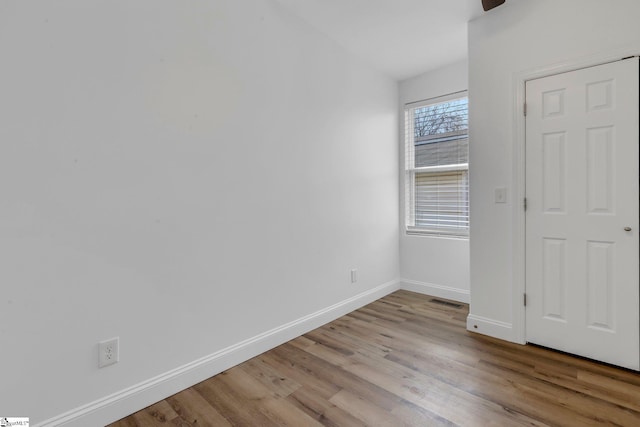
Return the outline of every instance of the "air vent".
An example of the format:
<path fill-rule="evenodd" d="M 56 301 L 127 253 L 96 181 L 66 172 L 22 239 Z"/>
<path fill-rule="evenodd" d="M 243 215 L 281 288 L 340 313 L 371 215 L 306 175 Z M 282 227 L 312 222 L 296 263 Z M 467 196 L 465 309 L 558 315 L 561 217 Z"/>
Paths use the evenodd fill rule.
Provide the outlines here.
<path fill-rule="evenodd" d="M 430 302 L 454 308 L 462 308 L 463 306 L 464 305 L 448 301 L 437 299 L 433 298 L 435 299 L 431 299 Z"/>

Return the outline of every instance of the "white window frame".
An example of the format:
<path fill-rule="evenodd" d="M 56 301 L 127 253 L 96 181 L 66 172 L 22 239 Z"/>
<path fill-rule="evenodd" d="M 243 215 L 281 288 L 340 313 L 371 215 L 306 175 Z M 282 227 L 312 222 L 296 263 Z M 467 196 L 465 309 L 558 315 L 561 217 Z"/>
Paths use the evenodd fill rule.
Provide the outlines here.
<path fill-rule="evenodd" d="M 467 239 L 469 235 L 468 218 L 468 204 L 467 206 L 467 226 L 453 229 L 442 227 L 415 227 L 416 185 L 416 175 L 422 173 L 433 173 L 434 176 L 457 171 L 466 172 L 466 182 L 468 183 L 468 176 L 469 163 L 463 163 L 431 166 L 415 167 L 414 162 L 415 143 L 414 138 L 414 120 L 412 116 L 414 109 L 464 98 L 468 98 L 467 91 L 461 91 L 442 96 L 411 103 L 405 104 L 404 109 L 405 124 L 404 129 L 405 191 L 405 234 L 448 237 Z M 467 186 L 466 199 L 468 203 L 469 194 Z"/>

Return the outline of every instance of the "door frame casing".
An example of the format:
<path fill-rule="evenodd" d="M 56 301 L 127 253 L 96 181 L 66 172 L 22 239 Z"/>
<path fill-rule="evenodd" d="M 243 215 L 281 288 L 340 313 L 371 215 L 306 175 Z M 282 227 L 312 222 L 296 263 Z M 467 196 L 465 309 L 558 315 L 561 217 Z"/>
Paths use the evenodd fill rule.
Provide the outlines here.
<path fill-rule="evenodd" d="M 537 67 L 514 73 L 513 78 L 513 98 L 514 102 L 513 133 L 515 137 L 515 143 L 513 147 L 512 170 L 513 193 L 512 204 L 512 252 L 513 256 L 512 275 L 512 321 L 513 341 L 522 344 L 526 344 L 526 312 L 524 304 L 524 296 L 526 288 L 526 223 L 524 207 L 524 200 L 526 193 L 526 158 L 525 154 L 526 134 L 526 119 L 524 113 L 524 106 L 526 99 L 526 85 L 527 81 L 613 62 L 620 60 L 627 57 L 640 55 L 640 48 L 635 44 L 583 57 L 576 58 L 548 66 Z"/>

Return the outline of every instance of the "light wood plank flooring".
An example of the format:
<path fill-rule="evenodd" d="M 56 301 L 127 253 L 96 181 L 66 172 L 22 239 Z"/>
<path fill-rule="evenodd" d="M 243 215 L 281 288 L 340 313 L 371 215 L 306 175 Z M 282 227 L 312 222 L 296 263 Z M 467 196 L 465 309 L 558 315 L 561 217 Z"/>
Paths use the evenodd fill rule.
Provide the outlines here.
<path fill-rule="evenodd" d="M 110 427 L 157 426 L 394 426 L 588 426 L 595 425 L 640 426 L 640 374 L 535 347 L 511 344 L 465 331 L 468 306 L 438 303 L 431 297 L 405 291 L 398 291 L 337 320 L 278 347 L 115 423 Z"/>

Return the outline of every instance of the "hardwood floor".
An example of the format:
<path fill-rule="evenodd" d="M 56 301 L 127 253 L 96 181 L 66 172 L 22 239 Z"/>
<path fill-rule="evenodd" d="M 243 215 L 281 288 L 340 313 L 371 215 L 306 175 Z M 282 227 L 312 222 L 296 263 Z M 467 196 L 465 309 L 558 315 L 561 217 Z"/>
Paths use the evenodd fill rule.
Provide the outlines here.
<path fill-rule="evenodd" d="M 399 291 L 379 300 L 115 423 L 110 427 L 157 426 L 394 426 L 588 426 L 595 425 L 640 426 L 640 374 L 532 346 L 520 346 L 465 331 L 468 306 L 438 303 L 435 298 L 405 291 Z"/>

